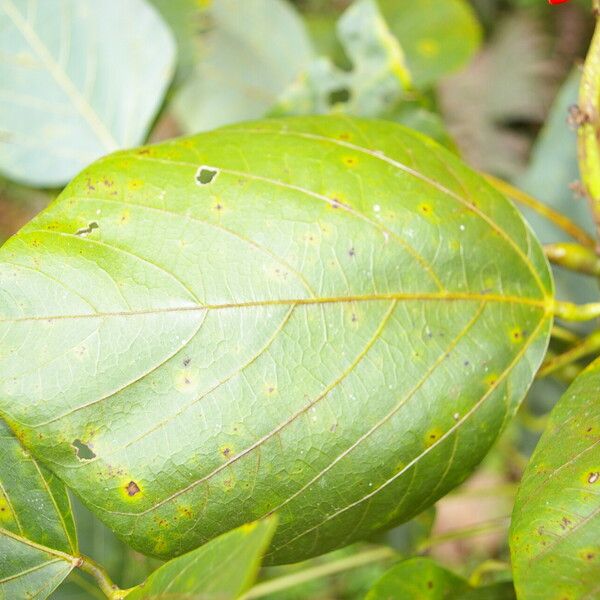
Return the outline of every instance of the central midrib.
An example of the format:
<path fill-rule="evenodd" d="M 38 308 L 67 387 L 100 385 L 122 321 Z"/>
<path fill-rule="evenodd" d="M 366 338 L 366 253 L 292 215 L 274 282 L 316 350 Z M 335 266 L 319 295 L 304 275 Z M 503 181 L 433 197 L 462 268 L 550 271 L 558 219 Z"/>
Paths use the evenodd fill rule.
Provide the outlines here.
<path fill-rule="evenodd" d="M 221 310 L 242 309 L 256 307 L 314 305 L 397 300 L 398 301 L 474 301 L 526 305 L 541 309 L 546 313 L 552 312 L 553 302 L 552 297 L 534 298 L 524 297 L 513 295 L 501 295 L 490 293 L 448 292 L 426 292 L 408 293 L 398 292 L 396 293 L 380 293 L 357 295 L 322 297 L 311 297 L 247 301 L 151 308 L 147 309 L 106 312 L 95 312 L 76 314 L 43 315 L 27 316 L 12 318 L 1 318 L 0 323 L 7 322 L 12 323 L 16 322 L 121 317 L 160 314 L 194 312 L 202 312 L 210 310 Z"/>

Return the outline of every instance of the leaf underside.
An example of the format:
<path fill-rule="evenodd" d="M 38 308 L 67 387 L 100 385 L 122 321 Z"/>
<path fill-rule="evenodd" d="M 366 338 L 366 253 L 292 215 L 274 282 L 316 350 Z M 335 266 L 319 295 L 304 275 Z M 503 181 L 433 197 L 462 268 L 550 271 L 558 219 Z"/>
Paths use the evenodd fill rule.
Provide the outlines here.
<path fill-rule="evenodd" d="M 0 421 L 0 599 L 35 598 L 39 600 L 47 597 L 74 568 L 70 557 L 77 552 L 75 527 L 68 497 L 63 484 L 30 456 L 24 450 L 5 424 Z"/>
<path fill-rule="evenodd" d="M 600 373 L 600 360 L 596 360 L 573 383 L 554 408 L 547 428 L 539 442 L 523 478 L 513 513 L 510 538 L 516 588 L 525 600 L 593 599 L 599 596 L 600 544 L 598 534 L 600 523 Z"/>
<path fill-rule="evenodd" d="M 64 185 L 85 166 L 103 154 L 142 143 L 161 102 L 174 70 L 175 46 L 169 30 L 154 9 L 142 0 L 108 0 L 102 3 L 90 0 L 0 0 L 0 55 L 0 79 L 2 86 L 0 97 L 0 129 L 3 138 L 0 147 L 0 169 L 10 178 L 29 185 L 49 187 Z"/>
<path fill-rule="evenodd" d="M 119 537 L 144 553 L 165 557 L 181 554 L 238 525 L 277 512 L 280 520 L 268 561 L 294 561 L 338 547 L 413 517 L 464 479 L 480 461 L 524 395 L 544 354 L 551 324 L 549 309 L 553 283 L 543 252 L 515 208 L 452 155 L 428 139 L 390 123 L 352 119 L 340 116 L 270 120 L 227 127 L 207 134 L 107 156 L 81 173 L 54 203 L 0 249 L 0 334 L 5 341 L 0 366 L 0 411 L 34 455 L 41 457 Z"/>

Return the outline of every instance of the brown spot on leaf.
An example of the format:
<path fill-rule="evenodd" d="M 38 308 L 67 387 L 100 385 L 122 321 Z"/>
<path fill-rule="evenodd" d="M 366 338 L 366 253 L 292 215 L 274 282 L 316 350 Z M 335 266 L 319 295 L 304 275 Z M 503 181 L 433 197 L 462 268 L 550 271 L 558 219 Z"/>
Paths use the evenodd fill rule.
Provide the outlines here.
<path fill-rule="evenodd" d="M 126 487 L 127 494 L 131 497 L 135 496 L 137 494 L 141 491 L 139 487 L 136 482 L 132 481 L 130 481 Z"/>

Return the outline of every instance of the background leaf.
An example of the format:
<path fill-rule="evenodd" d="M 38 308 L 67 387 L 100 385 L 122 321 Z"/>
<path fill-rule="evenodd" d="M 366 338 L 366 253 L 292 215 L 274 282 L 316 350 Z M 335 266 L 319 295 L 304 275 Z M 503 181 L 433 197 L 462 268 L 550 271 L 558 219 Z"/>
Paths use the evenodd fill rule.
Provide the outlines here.
<path fill-rule="evenodd" d="M 392 567 L 373 587 L 366 596 L 365 600 L 392 600 L 396 599 L 409 600 L 515 600 L 515 596 L 513 587 L 511 582 L 500 582 L 486 586 L 476 587 L 470 586 L 467 580 L 442 567 L 429 558 L 413 558 Z"/>
<path fill-rule="evenodd" d="M 258 572 L 263 555 L 268 547 L 276 527 L 276 519 L 272 518 L 257 522 L 250 523 L 217 538 L 205 545 L 187 554 L 172 560 L 165 564 L 152 574 L 142 585 L 135 589 L 126 597 L 130 600 L 152 600 L 189 597 L 199 600 L 233 600 L 252 585 Z"/>
<path fill-rule="evenodd" d="M 10 178 L 34 186 L 58 186 L 64 184 L 85 166 L 98 157 L 119 148 L 134 146 L 144 141 L 149 126 L 160 104 L 174 69 L 175 49 L 171 34 L 154 9 L 143 0 L 107 0 L 100 2 L 89 0 L 1 0 L 0 5 L 0 52 L 3 56 L 0 66 L 0 131 L 3 139 L 0 145 L 0 168 Z M 123 18 L 127 19 L 128 26 L 123 26 Z"/>
<path fill-rule="evenodd" d="M 48 596 L 74 568 L 73 555 L 77 554 L 77 540 L 70 504 L 65 488 L 56 477 L 38 464 L 23 448 L 4 423 L 0 420 L 0 597 L 8 599 L 35 598 L 42 600 Z"/>
<path fill-rule="evenodd" d="M 549 589 L 556 598 L 593 598 L 599 593 L 598 577 L 600 550 L 598 535 L 600 524 L 600 495 L 596 488 L 600 483 L 600 407 L 597 400 L 600 387 L 600 360 L 596 360 L 572 384 L 551 413 L 550 421 L 532 457 L 521 484 L 514 508 L 510 540 L 516 589 L 524 600 L 547 599 Z"/>
<path fill-rule="evenodd" d="M 1 366 L 0 410 L 34 454 L 42 458 L 110 528 L 139 551 L 166 558 L 190 550 L 234 526 L 277 512 L 281 520 L 268 561 L 291 562 L 347 544 L 410 519 L 466 478 L 483 457 L 521 401 L 545 352 L 551 321 L 552 279 L 542 250 L 514 207 L 453 155 L 422 136 L 389 122 L 313 116 L 251 123 L 107 157 L 77 177 L 58 200 L 1 248 L 0 331 L 7 343 Z M 27 362 L 18 350 L 27 345 Z"/>
<path fill-rule="evenodd" d="M 202 51 L 202 34 L 206 25 L 204 14 L 212 0 L 150 0 L 152 4 L 159 12 L 171 29 L 177 45 L 177 66 L 174 79 L 174 85 L 179 86 L 190 76 L 196 63 L 200 58 Z"/>
<path fill-rule="evenodd" d="M 392 33 L 397 37 L 404 52 L 415 86 L 422 88 L 430 86 L 436 82 L 443 76 L 455 71 L 467 64 L 479 47 L 482 35 L 481 28 L 469 3 L 462 0 L 419 0 L 408 2 L 393 0 L 377 0 Z"/>
<path fill-rule="evenodd" d="M 302 20 L 288 3 L 282 0 L 220 0 L 213 3 L 205 13 L 206 19 L 203 54 L 192 75 L 181 88 L 175 99 L 173 110 L 184 131 L 193 133 L 234 122 L 263 116 L 298 73 L 308 65 L 313 57 L 313 50 Z"/>
<path fill-rule="evenodd" d="M 337 23 L 338 37 L 352 65 L 352 69 L 347 71 L 338 68 L 329 58 L 321 57 L 309 66 L 282 95 L 270 112 L 274 115 L 322 114 L 334 110 L 358 116 L 378 116 L 396 105 L 404 89 L 410 85 L 410 75 L 404 62 L 404 56 L 398 42 L 389 31 L 375 0 L 361 0 L 354 3 L 346 10 Z"/>

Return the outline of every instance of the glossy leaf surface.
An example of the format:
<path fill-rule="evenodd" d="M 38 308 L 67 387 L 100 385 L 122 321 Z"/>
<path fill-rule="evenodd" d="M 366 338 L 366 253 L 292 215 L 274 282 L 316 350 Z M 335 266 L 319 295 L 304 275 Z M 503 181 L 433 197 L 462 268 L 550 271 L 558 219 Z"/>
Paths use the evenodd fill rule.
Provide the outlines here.
<path fill-rule="evenodd" d="M 4 423 L 0 420 L 0 598 L 12 599 L 29 598 L 44 599 L 67 577 L 73 567 L 73 555 L 77 553 L 76 533 L 69 501 L 64 485 L 57 478 L 42 467 L 26 452 Z"/>
<path fill-rule="evenodd" d="M 50 207 L 0 249 L 0 333 L 5 341 L 0 369 L 0 410 L 36 456 L 41 457 L 117 535 L 145 553 L 166 557 L 185 552 L 238 525 L 277 512 L 281 518 L 268 561 L 294 561 L 338 547 L 410 519 L 466 478 L 487 451 L 525 393 L 545 351 L 551 320 L 552 279 L 541 249 L 515 208 L 454 156 L 430 140 L 391 123 L 335 117 L 312 117 L 241 124 L 198 136 L 107 157 L 84 171 Z"/>
<path fill-rule="evenodd" d="M 523 478 L 515 504 L 511 528 L 511 549 L 516 587 L 522 600 L 576 598 L 595 598 L 600 592 L 598 577 L 600 566 L 600 542 L 598 534 L 600 521 L 600 360 L 596 360 L 572 384 L 551 413 L 550 421 L 533 455 Z"/>
<path fill-rule="evenodd" d="M 120 148 L 134 146 L 143 142 L 173 73 L 175 57 L 175 45 L 169 30 L 155 10 L 143 0 L 30 0 L 1 0 L 0 5 L 0 49 L 3 59 L 0 63 L 0 79 L 3 88 L 0 97 L 0 127 L 4 140 L 0 147 L 0 169 L 9 177 L 33 186 L 58 186 L 66 183 L 85 166 L 98 157 Z"/>
<path fill-rule="evenodd" d="M 240 527 L 215 539 L 203 546 L 189 553 L 171 560 L 156 571 L 140 586 L 127 595 L 128 600 L 155 600 L 167 598 L 191 597 L 206 600 L 232 600 L 248 589 L 255 580 L 264 554 L 267 549 L 275 530 L 276 519 L 272 518 L 259 522 L 254 522 Z"/>

